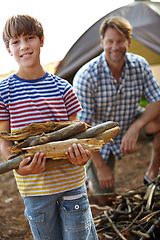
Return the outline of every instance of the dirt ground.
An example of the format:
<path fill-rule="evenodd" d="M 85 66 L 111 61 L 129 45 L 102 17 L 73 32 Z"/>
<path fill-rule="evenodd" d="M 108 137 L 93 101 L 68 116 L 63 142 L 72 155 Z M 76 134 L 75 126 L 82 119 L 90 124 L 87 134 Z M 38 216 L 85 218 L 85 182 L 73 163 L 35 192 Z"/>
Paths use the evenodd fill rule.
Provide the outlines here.
<path fill-rule="evenodd" d="M 24 216 L 24 207 L 23 200 L 20 195 L 17 189 L 15 181 L 12 172 L 8 172 L 0 176 L 0 240 L 17 240 L 21 239 L 25 240 L 29 240 L 33 239 L 30 230 L 28 222 Z M 118 182 L 117 191 L 119 193 L 125 192 L 128 190 L 130 190 L 142 185 L 143 178 L 146 171 L 148 167 L 150 160 L 152 145 L 152 140 L 144 138 L 142 138 L 138 141 L 136 153 L 128 155 L 123 158 L 123 160 L 117 162 L 117 178 Z M 4 161 L 0 153 L 0 164 Z"/>

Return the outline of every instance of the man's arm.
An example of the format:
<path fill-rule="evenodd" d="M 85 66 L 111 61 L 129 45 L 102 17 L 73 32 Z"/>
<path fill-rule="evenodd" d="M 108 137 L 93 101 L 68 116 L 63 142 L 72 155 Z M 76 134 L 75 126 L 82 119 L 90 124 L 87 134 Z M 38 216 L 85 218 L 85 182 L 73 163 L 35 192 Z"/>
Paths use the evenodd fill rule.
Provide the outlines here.
<path fill-rule="evenodd" d="M 144 112 L 141 117 L 140 117 L 135 121 L 133 123 L 129 128 L 123 137 L 121 145 L 121 150 L 123 154 L 128 153 L 134 152 L 136 148 L 136 145 L 138 138 L 140 130 L 144 127 L 146 128 L 146 132 L 149 134 L 153 134 L 159 131 L 160 131 L 160 101 L 156 102 L 154 102 L 149 104 L 146 108 Z"/>

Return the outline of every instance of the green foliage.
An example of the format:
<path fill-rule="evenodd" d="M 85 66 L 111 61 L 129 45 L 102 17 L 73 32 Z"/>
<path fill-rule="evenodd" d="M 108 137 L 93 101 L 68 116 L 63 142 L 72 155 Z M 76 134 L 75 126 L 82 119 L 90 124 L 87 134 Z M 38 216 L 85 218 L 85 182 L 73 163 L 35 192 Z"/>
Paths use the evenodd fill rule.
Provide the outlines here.
<path fill-rule="evenodd" d="M 149 104 L 148 103 L 144 95 L 142 95 L 140 103 L 140 106 L 145 107 Z"/>

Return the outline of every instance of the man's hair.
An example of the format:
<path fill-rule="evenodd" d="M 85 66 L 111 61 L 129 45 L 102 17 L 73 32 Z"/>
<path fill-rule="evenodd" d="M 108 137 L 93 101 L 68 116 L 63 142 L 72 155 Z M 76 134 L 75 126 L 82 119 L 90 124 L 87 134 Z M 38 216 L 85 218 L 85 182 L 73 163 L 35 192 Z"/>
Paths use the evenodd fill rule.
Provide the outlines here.
<path fill-rule="evenodd" d="M 43 28 L 40 22 L 36 19 L 28 15 L 17 15 L 11 17 L 7 20 L 3 30 L 3 40 L 7 48 L 9 48 L 9 43 L 10 39 L 18 37 L 22 35 L 31 35 L 33 34 L 38 36 L 41 41 L 41 39 L 44 33 L 43 32 Z"/>
<path fill-rule="evenodd" d="M 100 34 L 101 38 L 105 38 L 104 37 L 106 31 L 109 27 L 114 29 L 118 31 L 121 35 L 125 35 L 127 39 L 130 37 L 131 37 L 132 31 L 132 27 L 128 21 L 127 19 L 126 21 L 126 19 L 119 16 L 115 16 L 104 20 L 101 25 L 100 28 Z"/>

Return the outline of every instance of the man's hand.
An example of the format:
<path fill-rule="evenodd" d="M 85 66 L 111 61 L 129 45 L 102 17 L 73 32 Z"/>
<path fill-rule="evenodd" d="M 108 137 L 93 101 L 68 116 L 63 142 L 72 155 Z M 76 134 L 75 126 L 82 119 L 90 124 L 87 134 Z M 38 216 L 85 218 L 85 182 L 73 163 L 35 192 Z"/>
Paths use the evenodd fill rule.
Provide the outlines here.
<path fill-rule="evenodd" d="M 46 156 L 42 153 L 40 153 L 36 152 L 32 160 L 31 161 L 31 157 L 26 158 L 22 161 L 17 169 L 15 169 L 17 173 L 23 176 L 33 174 L 37 174 L 42 173 L 45 169 Z"/>
<path fill-rule="evenodd" d="M 136 144 L 138 139 L 139 133 L 139 132 L 134 126 L 134 124 L 130 126 L 130 127 L 125 134 L 122 139 L 121 148 L 122 155 L 123 154 L 128 153 L 131 153 L 135 151 L 136 149 Z"/>
<path fill-rule="evenodd" d="M 113 188 L 115 183 L 115 180 L 114 175 L 111 169 L 105 164 L 103 167 L 103 168 L 97 170 L 98 177 L 99 181 L 99 183 L 102 189 L 105 188 Z"/>
<path fill-rule="evenodd" d="M 100 152 L 93 152 L 92 155 L 92 160 L 97 171 L 98 178 L 100 186 L 102 189 L 105 188 L 113 188 L 115 183 L 114 173 L 113 172 L 109 167 L 104 161 L 104 160 L 101 155 Z"/>
<path fill-rule="evenodd" d="M 89 150 L 85 149 L 84 150 L 82 146 L 80 145 L 82 144 L 76 144 L 74 143 L 71 148 L 70 146 L 68 149 L 68 152 L 66 152 L 66 155 L 72 164 L 81 166 L 86 164 L 89 159 L 91 156 L 91 152 Z"/>

